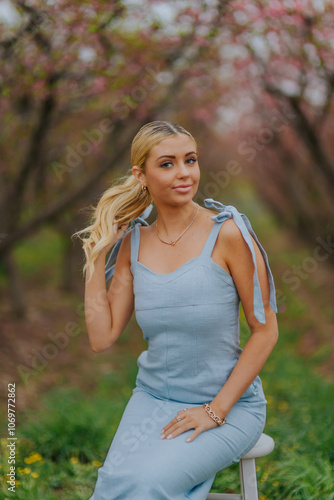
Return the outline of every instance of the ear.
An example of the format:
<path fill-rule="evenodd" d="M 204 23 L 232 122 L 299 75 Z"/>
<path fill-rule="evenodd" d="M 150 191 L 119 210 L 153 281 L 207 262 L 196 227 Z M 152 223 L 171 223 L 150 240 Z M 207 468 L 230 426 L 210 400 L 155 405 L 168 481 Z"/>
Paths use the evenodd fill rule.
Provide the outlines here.
<path fill-rule="evenodd" d="M 139 182 L 142 184 L 146 184 L 146 181 L 145 174 L 142 173 L 137 166 L 132 166 L 132 173 L 137 180 Z"/>

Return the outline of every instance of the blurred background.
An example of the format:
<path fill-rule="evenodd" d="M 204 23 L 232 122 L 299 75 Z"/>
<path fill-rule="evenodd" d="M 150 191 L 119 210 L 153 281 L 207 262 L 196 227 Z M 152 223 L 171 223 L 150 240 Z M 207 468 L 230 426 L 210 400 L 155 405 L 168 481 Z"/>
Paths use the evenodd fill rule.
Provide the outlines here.
<path fill-rule="evenodd" d="M 112 438 L 135 383 L 138 355 L 147 347 L 134 316 L 115 346 L 99 355 L 90 350 L 84 319 L 82 270 L 84 257 L 79 240 L 71 240 L 72 233 L 87 226 L 88 210 L 115 179 L 126 174 L 130 166 L 130 143 L 141 126 L 152 120 L 172 120 L 187 128 L 198 142 L 201 183 L 195 200 L 203 206 L 206 197 L 233 205 L 246 214 L 268 254 L 277 289 L 279 341 L 261 374 L 268 402 L 267 432 L 277 441 L 274 453 L 258 461 L 260 499 L 334 499 L 333 461 L 334 331 L 333 314 L 334 282 L 334 132 L 334 2 L 323 0 L 148 1 L 4 0 L 0 2 L 0 235 L 1 441 L 0 498 L 35 499 L 88 499 Z M 8 384 L 16 384 L 16 492 L 7 491 Z M 213 491 L 239 492 L 238 473 L 234 466 L 216 476 Z M 241 313 L 242 343 L 250 336 L 246 322 Z M 147 222 L 155 221 L 154 209 Z"/>

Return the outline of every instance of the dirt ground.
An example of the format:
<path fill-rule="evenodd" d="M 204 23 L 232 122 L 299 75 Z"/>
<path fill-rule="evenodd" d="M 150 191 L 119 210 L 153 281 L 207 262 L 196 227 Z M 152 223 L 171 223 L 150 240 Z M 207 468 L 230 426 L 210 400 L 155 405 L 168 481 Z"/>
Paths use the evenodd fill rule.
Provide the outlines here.
<path fill-rule="evenodd" d="M 38 407 L 40 400 L 40 394 L 45 392 L 54 387 L 67 385 L 81 388 L 86 392 L 93 389 L 100 372 L 110 372 L 114 369 L 112 359 L 115 353 L 124 351 L 125 345 L 121 343 L 114 344 L 112 348 L 102 353 L 94 353 L 90 348 L 83 315 L 83 294 L 73 295 L 69 294 L 50 286 L 45 286 L 37 288 L 30 288 L 26 293 L 27 313 L 24 319 L 15 318 L 11 312 L 10 305 L 4 290 L 0 294 L 0 309 L 1 339 L 0 364 L 1 368 L 0 389 L 0 407 L 6 408 L 7 402 L 7 388 L 9 383 L 16 383 L 17 391 L 16 406 L 17 410 L 23 410 L 27 407 Z M 133 352 L 139 354 L 143 350 L 141 338 L 134 317 L 130 321 L 129 327 L 133 333 L 133 341 L 130 347 Z M 128 342 L 125 349 L 129 349 Z"/>

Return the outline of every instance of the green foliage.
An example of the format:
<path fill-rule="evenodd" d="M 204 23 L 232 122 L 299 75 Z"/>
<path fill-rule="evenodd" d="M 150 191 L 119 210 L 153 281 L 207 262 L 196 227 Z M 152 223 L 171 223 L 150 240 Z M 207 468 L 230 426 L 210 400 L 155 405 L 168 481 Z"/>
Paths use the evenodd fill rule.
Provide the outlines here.
<path fill-rule="evenodd" d="M 91 398 L 84 398 L 80 391 L 74 388 L 68 389 L 63 388 L 50 391 L 44 399 L 42 412 L 36 410 L 29 412 L 20 429 L 20 434 L 34 443 L 34 449 L 45 457 L 57 462 L 67 459 L 72 456 L 77 457 L 83 464 L 95 459 L 97 455 L 101 456 L 107 442 L 111 437 L 112 421 L 120 414 L 119 401 L 115 405 L 111 399 L 110 405 L 106 405 L 104 396 L 94 398 L 92 402 Z"/>
<path fill-rule="evenodd" d="M 66 500 L 86 500 L 91 495 L 96 476 L 97 467 L 101 466 L 112 438 L 116 430 L 127 401 L 130 397 L 128 383 L 120 380 L 118 376 L 111 373 L 101 377 L 95 394 L 88 397 L 76 388 L 57 388 L 47 393 L 42 399 L 41 409 L 29 411 L 20 417 L 20 423 L 17 430 L 16 479 L 18 481 L 15 496 L 18 500 L 53 500 L 59 498 Z M 6 440 L 2 439 L 0 444 L 2 449 L 0 464 L 1 477 L 0 484 L 0 498 L 6 498 L 7 489 L 6 474 L 8 472 Z"/>
<path fill-rule="evenodd" d="M 61 256 L 64 249 L 64 240 L 50 227 L 44 227 L 43 229 L 35 234 L 30 238 L 23 242 L 15 248 L 14 255 L 15 261 L 19 263 L 20 272 L 28 279 L 34 279 L 42 278 L 45 280 L 46 272 L 49 278 L 53 276 L 52 269 L 61 269 Z"/>

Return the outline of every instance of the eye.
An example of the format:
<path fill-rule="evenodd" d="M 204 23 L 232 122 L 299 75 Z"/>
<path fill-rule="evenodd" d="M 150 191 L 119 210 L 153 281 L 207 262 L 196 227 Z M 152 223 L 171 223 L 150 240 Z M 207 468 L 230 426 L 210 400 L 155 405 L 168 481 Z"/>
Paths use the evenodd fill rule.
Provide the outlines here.
<path fill-rule="evenodd" d="M 170 164 L 171 166 L 172 164 L 172 162 L 170 161 L 165 161 L 167 162 L 162 162 L 164 163 L 160 164 L 160 167 L 164 168 L 168 168 Z"/>
<path fill-rule="evenodd" d="M 169 168 L 173 165 L 172 161 L 166 161 L 160 164 L 161 169 L 162 168 Z M 195 157 L 191 157 L 186 159 L 186 163 L 193 164 L 197 162 L 197 158 Z"/>

